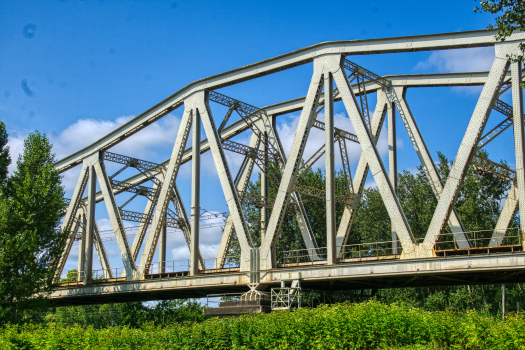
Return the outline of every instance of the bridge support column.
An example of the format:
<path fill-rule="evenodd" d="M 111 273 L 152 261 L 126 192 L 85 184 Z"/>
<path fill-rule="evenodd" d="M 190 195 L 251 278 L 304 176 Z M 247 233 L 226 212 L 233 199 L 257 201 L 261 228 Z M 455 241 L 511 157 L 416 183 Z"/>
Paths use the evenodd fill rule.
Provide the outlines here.
<path fill-rule="evenodd" d="M 85 242 L 86 245 L 85 250 L 85 258 L 84 277 L 83 281 L 84 285 L 92 283 L 93 257 L 93 246 L 94 242 L 93 238 L 94 236 L 95 214 L 96 182 L 96 177 L 95 170 L 93 165 L 88 163 L 89 168 L 88 169 L 89 178 L 88 181 L 88 194 L 87 217 L 87 226 Z M 95 156 L 98 158 L 98 151 Z"/>
<path fill-rule="evenodd" d="M 164 226 L 160 236 L 159 247 L 159 273 L 165 273 L 166 269 L 165 270 L 166 264 L 166 250 L 167 230 L 166 226 Z"/>
<path fill-rule="evenodd" d="M 525 141 L 523 115 L 523 96 L 522 87 L 520 86 L 522 77 L 522 62 L 512 62 L 511 67 L 512 94 L 513 104 L 513 117 L 514 135 L 516 164 L 516 176 L 514 180 L 517 185 L 518 198 L 520 217 L 520 231 L 522 242 L 522 246 L 525 250 L 525 196 L 525 177 L 524 160 L 525 156 L 524 147 Z"/>
<path fill-rule="evenodd" d="M 387 102 L 387 112 L 388 134 L 389 158 L 389 177 L 396 195 L 398 194 L 397 161 L 396 123 L 395 118 L 395 104 L 392 102 Z M 399 247 L 397 233 L 395 227 L 391 223 L 391 225 L 392 254 L 399 254 Z"/>
<path fill-rule="evenodd" d="M 78 268 L 77 282 L 82 282 L 84 278 L 85 259 L 86 249 L 86 229 L 87 221 L 85 215 L 82 213 L 78 215 L 78 219 L 81 223 L 80 228 L 81 238 L 79 244 Z"/>
<path fill-rule="evenodd" d="M 263 202 L 267 200 L 268 196 L 268 180 L 267 171 L 269 171 L 268 166 L 268 136 L 267 132 L 264 132 L 264 136 L 261 142 L 261 150 L 263 154 L 263 165 L 264 171 L 261 171 L 261 190 L 260 188 L 261 198 Z M 265 236 L 268 222 L 268 208 L 265 206 L 261 206 L 261 242 L 264 241 Z"/>
<path fill-rule="evenodd" d="M 198 109 L 194 109 L 193 112 L 192 149 L 192 185 L 191 194 L 192 198 L 191 207 L 191 222 L 190 255 L 189 275 L 195 275 L 199 273 L 198 265 L 199 261 L 198 257 L 199 247 L 199 229 L 200 207 L 200 151 L 201 129 L 201 121 L 200 114 Z"/>
<path fill-rule="evenodd" d="M 326 199 L 326 223 L 327 245 L 327 263 L 330 265 L 337 262 L 336 245 L 336 231 L 335 202 L 335 180 L 334 157 L 334 122 L 333 99 L 333 78 L 330 72 L 324 73 L 324 95 L 325 117 L 325 168 Z"/>

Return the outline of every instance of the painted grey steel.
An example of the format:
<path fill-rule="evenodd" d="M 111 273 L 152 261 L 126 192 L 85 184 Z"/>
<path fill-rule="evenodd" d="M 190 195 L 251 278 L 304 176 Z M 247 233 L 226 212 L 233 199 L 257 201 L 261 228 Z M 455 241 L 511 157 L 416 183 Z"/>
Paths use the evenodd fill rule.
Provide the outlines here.
<path fill-rule="evenodd" d="M 455 200 L 471 159 L 472 159 L 476 151 L 478 142 L 494 103 L 498 96 L 498 92 L 509 67 L 509 63 L 502 50 L 500 44 L 496 48 L 496 57 L 493 64 L 486 83 L 484 86 L 460 146 L 449 175 L 440 197 L 424 241 L 423 243 L 425 252 L 430 254 L 435 244 L 438 240 L 446 225 Z"/>
<path fill-rule="evenodd" d="M 398 195 L 398 179 L 397 156 L 397 136 L 396 129 L 395 106 L 394 102 L 389 101 L 387 104 L 387 119 L 388 139 L 389 171 L 389 178 L 391 182 L 394 189 L 395 194 Z M 397 233 L 393 224 L 391 226 L 392 254 L 398 254 L 400 249 L 399 248 Z"/>
<path fill-rule="evenodd" d="M 223 268 L 226 261 L 234 231 L 233 221 L 233 217 L 229 215 L 225 224 L 221 240 L 214 265 L 214 269 Z M 247 154 L 243 163 L 247 163 L 239 171 L 236 178 L 240 179 L 238 180 L 236 187 L 242 202 L 244 200 L 244 195 L 246 192 L 255 162 L 253 157 Z M 259 147 L 260 140 L 256 134 L 252 133 L 251 139 L 249 145 L 250 148 L 258 149 Z"/>
<path fill-rule="evenodd" d="M 387 102 L 386 95 L 383 91 L 379 90 L 377 96 L 377 103 L 371 122 L 370 132 L 374 143 L 377 143 L 383 125 L 387 110 L 386 106 Z M 343 213 L 338 229 L 336 238 L 340 256 L 343 247 L 342 246 L 346 244 L 348 240 L 356 210 L 355 208 L 345 207 Z M 369 165 L 363 152 L 360 157 L 354 178 L 353 185 L 358 197 L 362 194 L 369 170 Z"/>
<path fill-rule="evenodd" d="M 167 234 L 167 228 L 164 224 L 164 226 L 161 233 L 159 241 L 159 273 L 165 273 L 166 269 L 165 268 L 166 260 L 167 262 L 166 255 Z"/>
<path fill-rule="evenodd" d="M 242 271 L 250 271 L 250 249 L 254 247 L 250 237 L 247 224 L 242 209 L 241 203 L 224 154 L 218 133 L 216 128 L 208 101 L 208 92 L 201 91 L 194 94 L 190 97 L 195 106 L 199 111 L 204 129 L 209 141 L 211 151 L 225 198 L 234 227 L 241 249 L 241 260 L 240 265 Z"/>
<path fill-rule="evenodd" d="M 98 227 L 95 220 L 94 227 L 94 244 L 96 252 L 104 274 L 104 278 L 108 279 L 113 278 L 113 274 L 111 268 L 104 245 L 102 241 Z M 86 221 L 87 223 L 87 218 Z"/>
<path fill-rule="evenodd" d="M 317 57 L 331 53 L 337 53 L 346 55 L 424 51 L 458 48 L 493 46 L 496 41 L 493 31 L 480 30 L 475 31 L 379 39 L 330 42 L 318 44 L 243 67 L 193 82 L 166 99 L 99 140 L 91 145 L 58 162 L 55 167 L 61 172 L 81 163 L 84 157 L 96 151 L 103 151 L 115 145 L 181 106 L 185 97 L 196 91 L 205 89 L 214 90 L 291 68 L 311 62 Z M 512 35 L 508 40 L 516 40 L 525 38 L 525 34 L 519 32 Z"/>
<path fill-rule="evenodd" d="M 200 152 L 201 130 L 201 120 L 199 108 L 194 108 L 192 111 L 192 116 L 193 120 L 192 125 L 192 149 L 193 153 L 192 162 L 192 172 L 191 195 L 191 218 L 190 257 L 189 275 L 195 275 L 199 273 L 198 264 L 199 240 L 200 203 Z"/>
<path fill-rule="evenodd" d="M 110 181 L 103 162 L 100 158 L 100 155 L 96 154 L 95 156 L 98 156 L 98 160 L 93 159 L 93 167 L 96 173 L 101 190 L 103 194 L 108 214 L 115 236 L 126 274 L 126 278 L 129 280 L 133 278 L 133 273 L 136 272 L 136 268 L 135 261 L 133 260 L 122 218 L 111 187 Z M 93 204 L 95 197 L 95 191 L 93 194 Z"/>
<path fill-rule="evenodd" d="M 155 207 L 157 202 L 157 198 L 148 198 L 148 200 L 144 210 L 144 215 L 146 215 L 147 220 L 141 220 L 132 244 L 131 251 L 133 261 L 136 261 L 141 247 L 154 212 Z M 153 186 L 153 190 L 158 192 L 159 188 L 159 182 L 155 182 Z"/>
<path fill-rule="evenodd" d="M 291 276 L 301 280 L 301 284 L 320 282 L 331 282 L 335 285 L 344 282 L 349 282 L 358 288 L 363 286 L 389 286 L 384 282 L 403 277 L 407 280 L 416 280 L 420 278 L 433 278 L 434 283 L 440 283 L 451 278 L 461 285 L 462 275 L 488 273 L 494 274 L 493 283 L 499 283 L 504 282 L 505 272 L 521 272 L 525 267 L 525 253 L 521 252 L 513 253 L 486 254 L 467 256 L 437 257 L 424 259 L 402 260 L 397 259 L 348 263 L 342 263 L 335 265 L 313 265 L 296 268 L 285 268 L 261 273 L 261 282 L 269 286 L 279 286 L 282 281 L 289 281 Z M 113 295 L 120 299 L 131 298 L 146 300 L 157 300 L 160 293 L 167 293 L 171 296 L 181 292 L 185 295 L 206 295 L 212 289 L 224 291 L 237 290 L 243 285 L 245 289 L 250 280 L 250 275 L 240 272 L 228 272 L 212 274 L 202 274 L 195 276 L 141 280 L 122 283 L 106 283 L 83 286 L 65 286 L 57 289 L 51 293 L 50 298 L 52 302 L 61 302 L 65 305 L 90 300 L 98 304 L 102 298 L 109 297 Z M 96 297 L 100 299 L 90 299 Z"/>
<path fill-rule="evenodd" d="M 95 206 L 96 184 L 96 176 L 92 161 L 93 157 L 98 157 L 98 153 L 88 158 L 88 166 L 89 164 L 88 172 L 89 176 L 88 183 L 88 194 L 87 217 L 87 227 L 86 232 L 84 254 L 85 254 L 84 263 L 84 274 L 83 281 L 84 285 L 88 284 L 92 282 L 93 258 L 93 252 L 95 217 Z"/>
<path fill-rule="evenodd" d="M 268 134 L 265 132 L 263 132 L 264 136 L 261 141 L 261 150 L 263 154 L 263 159 L 262 164 L 265 169 L 261 171 L 260 182 L 260 191 L 261 199 L 263 200 L 268 197 L 268 180 L 269 182 L 268 173 L 270 170 L 268 167 L 269 163 L 268 162 L 269 144 L 268 139 Z M 261 217 L 260 222 L 260 233 L 261 241 L 263 241 L 265 236 L 268 222 L 269 213 L 268 208 L 262 206 L 260 214 Z"/>
<path fill-rule="evenodd" d="M 417 87 L 456 86 L 476 86 L 485 84 L 489 72 L 481 72 L 479 73 L 456 73 L 436 74 L 414 75 L 397 75 L 385 76 L 394 86 Z M 261 108 L 269 115 L 276 116 L 296 111 L 300 111 L 303 107 L 305 97 L 283 102 Z M 221 135 L 221 140 L 227 140 L 250 128 L 244 120 L 240 120 L 225 128 Z M 138 174 L 127 179 L 124 182 L 134 185 L 140 185 L 150 179 L 142 174 Z M 365 84 L 368 93 L 380 90 L 382 86 L 368 80 Z M 192 155 L 191 148 L 187 148 L 184 152 L 181 165 L 191 160 Z M 210 150 L 206 139 L 201 142 L 201 154 Z M 360 94 L 356 83 L 351 86 L 355 95 Z M 251 120 L 255 121 L 260 119 L 261 114 L 251 116 Z M 97 193 L 97 203 L 103 200 L 101 193 Z M 113 193 L 117 194 L 124 190 L 120 188 L 115 188 Z M 159 165 L 167 167 L 169 159 Z M 339 95 L 334 97 L 334 101 L 340 101 Z M 323 93 L 321 93 L 321 100 L 323 97 Z M 314 125 L 316 127 L 317 121 Z"/>
<path fill-rule="evenodd" d="M 524 147 L 525 141 L 525 137 L 523 115 L 523 93 L 521 85 L 522 81 L 522 62 L 512 62 L 511 67 L 512 94 L 513 108 L 514 139 L 516 162 L 516 175 L 514 182 L 517 186 L 518 197 L 520 217 L 520 222 L 525 222 L 525 167 L 524 169 L 525 153 Z M 525 225 L 521 224 L 521 236 L 523 239 Z M 523 248 L 525 248 L 525 242 L 522 242 Z"/>
<path fill-rule="evenodd" d="M 513 181 L 508 193 L 504 204 L 495 227 L 489 246 L 493 247 L 502 245 L 508 229 L 510 225 L 514 219 L 518 208 L 518 192 L 515 180 Z"/>
<path fill-rule="evenodd" d="M 406 93 L 406 88 L 400 87 L 395 87 L 386 94 L 390 102 L 395 104 L 415 150 L 422 165 L 426 175 L 429 180 L 429 184 L 436 198 L 439 199 L 443 190 L 443 184 L 436 166 L 428 149 L 413 115 L 405 99 Z M 451 214 L 448 220 L 448 224 L 456 242 L 458 248 L 468 248 L 471 246 L 469 240 L 461 223 L 459 216 L 453 208 Z"/>
<path fill-rule="evenodd" d="M 71 229 L 79 206 L 81 202 L 83 194 L 84 193 L 88 178 L 88 165 L 84 163 L 83 165 L 73 193 L 72 199 L 69 203 L 61 228 L 62 232 L 66 231 L 71 233 Z M 66 243 L 64 251 L 61 255 L 57 266 L 57 270 L 54 277 L 54 281 L 57 282 L 60 278 L 65 264 L 71 250 L 72 245 L 74 241 L 74 236 L 69 233 Z"/>
<path fill-rule="evenodd" d="M 322 258 L 318 253 L 318 247 L 314 233 L 310 223 L 299 192 L 297 191 L 293 191 L 290 196 L 291 201 L 294 205 L 295 216 L 299 226 L 303 240 L 305 244 L 306 248 L 310 250 L 311 260 L 318 260 Z M 273 116 L 263 115 L 260 123 L 262 124 L 260 128 L 264 130 L 268 137 L 268 142 L 278 155 L 278 159 L 280 159 L 279 168 L 281 175 L 283 174 L 287 161 L 287 157 L 278 134 L 275 123 L 275 117 Z"/>
<path fill-rule="evenodd" d="M 178 216 L 178 224 L 180 228 L 183 233 L 186 243 L 189 249 L 191 245 L 191 224 L 189 219 L 176 183 L 173 188 L 173 195 L 172 202 L 174 206 L 176 212 Z M 199 248 L 198 253 L 199 269 L 203 270 L 206 268 Z"/>
<path fill-rule="evenodd" d="M 497 224 L 493 242 L 502 242 L 509 220 L 515 213 L 518 205 L 525 203 L 525 170 L 523 166 L 523 111 L 521 89 L 517 87 L 522 80 L 520 67 L 513 68 L 509 78 L 507 55 L 516 53 L 519 41 L 525 40 L 525 32 L 515 35 L 504 43 L 498 45 L 490 32 L 475 32 L 468 34 L 386 39 L 366 41 L 325 43 L 291 53 L 202 80 L 188 86 L 166 100 L 90 146 L 57 163 L 60 172 L 84 161 L 84 166 L 61 229 L 71 227 L 81 203 L 86 202 L 94 214 L 95 202 L 104 198 L 126 270 L 127 283 L 140 279 L 148 272 L 160 235 L 170 221 L 176 221 L 189 241 L 191 260 L 189 272 L 192 278 L 215 272 L 206 271 L 198 250 L 198 229 L 200 213 L 198 173 L 200 154 L 211 150 L 230 212 L 229 234 L 224 234 L 222 248 L 227 253 L 234 227 L 241 246 L 241 275 L 250 277 L 250 283 L 274 283 L 267 277 L 283 267 L 275 263 L 275 243 L 285 213 L 293 207 L 307 247 L 317 247 L 299 192 L 304 188 L 296 182 L 303 169 L 300 165 L 311 126 L 325 130 L 327 186 L 325 191 L 313 189 L 327 201 L 328 264 L 323 273 L 335 273 L 329 266 L 342 264 L 342 255 L 337 253 L 347 241 L 355 211 L 356 205 L 347 205 L 335 237 L 335 200 L 333 162 L 335 137 L 339 140 L 342 155 L 347 154 L 341 142 L 342 138 L 361 143 L 362 152 L 354 180 L 348 187 L 347 196 L 352 192 L 353 204 L 358 202 L 370 168 L 403 249 L 402 259 L 424 259 L 435 255 L 434 246 L 448 222 L 454 233 L 463 236 L 456 239 L 460 248 L 462 243 L 467 243 L 457 215 L 450 216 L 457 193 L 469 164 L 483 166 L 478 160 L 471 161 L 480 143 L 480 136 L 492 108 L 507 114 L 514 113 L 512 120 L 519 120 L 515 128 L 518 175 Z M 444 188 L 413 116 L 404 98 L 406 87 L 472 85 L 485 85 L 456 158 L 449 178 Z M 384 121 L 387 101 L 392 111 L 395 103 L 438 198 L 438 205 L 423 245 L 416 245 L 396 194 L 395 125 L 394 114 L 389 112 L 390 176 L 386 171 L 375 145 Z M 465 47 L 470 46 L 496 46 L 496 59 L 489 74 L 477 73 L 381 77 L 353 64 L 345 58 L 354 54 L 383 53 Z M 258 108 L 212 90 L 309 62 L 313 62 L 314 69 L 307 97 Z M 185 109 L 170 161 L 158 164 L 104 151 L 182 105 Z M 263 235 L 260 249 L 253 247 L 241 206 L 254 162 L 260 167 L 264 178 L 259 201 L 264 204 L 261 228 Z M 275 116 L 302 109 L 288 163 L 275 129 Z M 189 224 L 175 182 L 180 165 L 193 159 L 192 220 Z M 131 191 L 136 195 L 145 193 L 152 203 L 143 213 L 126 214 L 117 207 L 114 195 L 123 191 Z M 333 103 L 342 100 L 356 132 L 356 136 L 333 127 Z M 144 231 L 130 251 L 122 222 L 124 214 L 134 218 L 138 214 Z M 238 177 L 233 181 L 224 154 L 224 149 L 258 155 L 243 162 Z M 98 252 L 103 246 L 93 217 L 91 221 L 91 243 L 86 246 L 85 279 L 84 284 L 89 282 L 91 269 L 87 262 L 94 242 Z M 278 163 L 282 175 L 275 200 L 268 198 L 267 183 L 275 180 L 268 170 L 269 162 Z M 241 145 L 228 139 L 248 129 L 252 130 L 262 149 Z M 229 107 L 227 115 L 217 131 L 209 105 L 209 99 Z M 87 199 L 82 199 L 89 171 L 97 173 L 102 193 L 97 195 L 91 188 Z M 192 117 L 201 117 L 208 141 L 194 135 L 192 148 L 185 149 L 192 123 L 195 132 L 200 132 L 200 121 L 191 122 Z M 377 90 L 378 102 L 372 120 L 368 121 L 367 94 Z M 135 167 L 142 173 L 121 182 L 112 179 L 128 167 Z M 514 109 L 497 100 L 501 93 L 512 85 Z M 103 158 L 123 165 L 110 179 L 104 167 Z M 138 269 L 134 264 L 150 219 L 150 228 Z M 225 127 L 234 109 L 242 120 Z M 345 68 L 359 78 L 357 85 L 350 85 Z M 156 189 L 136 187 L 147 180 L 155 181 Z M 321 109 L 325 109 L 326 124 L 314 119 Z M 61 273 L 72 243 L 67 248 L 59 264 Z M 311 265 L 323 264 L 319 257 L 312 256 Z M 168 208 L 170 200 L 174 203 L 177 215 Z M 267 221 L 266 211 L 273 206 L 273 210 Z M 166 241 L 164 236 L 159 246 L 162 251 Z M 350 170 L 346 163 L 347 177 L 351 182 Z M 495 132 L 502 133 L 509 121 Z M 329 86 L 323 94 L 322 87 L 326 81 Z M 218 258 L 215 267 L 224 267 Z M 160 252 L 160 261 L 165 260 L 165 253 Z M 333 90 L 332 75 L 338 87 Z M 360 109 L 356 96 L 362 100 Z M 183 231 L 191 225 L 191 232 Z M 486 134 L 492 140 L 492 131 Z"/>
<path fill-rule="evenodd" d="M 78 260 L 77 279 L 78 282 L 82 282 L 84 278 L 85 257 L 86 251 L 86 232 L 87 220 L 84 213 L 81 213 L 77 216 L 80 223 L 79 228 L 80 233 L 79 250 L 78 254 L 79 258 Z M 74 233 L 76 235 L 78 231 Z"/>
<path fill-rule="evenodd" d="M 401 206 L 387 175 L 387 173 L 376 146 L 375 142 L 357 105 L 355 97 L 349 85 L 343 69 L 340 64 L 336 65 L 342 59 L 338 54 L 328 56 L 333 70 L 334 79 L 338 87 L 347 112 L 352 123 L 355 129 L 362 147 L 362 152 L 365 156 L 373 176 L 390 217 L 393 225 L 396 229 L 405 256 L 411 257 L 416 255 L 415 240 L 412 234 L 406 218 L 402 210 Z"/>
<path fill-rule="evenodd" d="M 324 90 L 325 130 L 325 165 L 326 217 L 327 249 L 327 263 L 331 265 L 337 262 L 336 245 L 336 228 L 335 197 L 335 188 L 334 145 L 334 118 L 333 85 L 333 78 L 331 72 L 325 72 L 324 76 Z"/>
<path fill-rule="evenodd" d="M 175 143 L 169 163 L 166 168 L 166 172 L 153 218 L 139 264 L 137 274 L 134 278 L 138 278 L 148 270 L 152 262 L 159 235 L 160 235 L 166 215 L 170 197 L 172 193 L 172 188 L 175 182 L 179 169 L 183 152 L 188 138 L 191 126 L 191 106 L 185 106 L 185 110 L 182 118 L 176 138 Z"/>
<path fill-rule="evenodd" d="M 267 233 L 265 239 L 261 244 L 260 253 L 261 263 L 261 270 L 271 269 L 275 264 L 275 258 L 273 250 L 278 233 L 285 215 L 290 195 L 294 188 L 304 150 L 315 115 L 323 85 L 322 65 L 317 58 L 314 62 L 314 70 L 306 99 L 305 105 L 301 114 L 290 153 L 284 169 L 281 181 L 275 201 L 271 216 L 269 220 Z"/>

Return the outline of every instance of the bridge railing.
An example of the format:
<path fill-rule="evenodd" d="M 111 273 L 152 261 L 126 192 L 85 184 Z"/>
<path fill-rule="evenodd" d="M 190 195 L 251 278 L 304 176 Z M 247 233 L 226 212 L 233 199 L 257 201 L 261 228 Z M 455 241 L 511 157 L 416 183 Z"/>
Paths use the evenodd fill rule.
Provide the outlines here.
<path fill-rule="evenodd" d="M 488 230 L 470 231 L 465 233 L 469 238 L 470 243 L 472 247 L 470 249 L 503 247 L 508 246 L 521 245 L 522 241 L 522 238 L 518 227 L 514 228 L 511 228 L 498 232 L 499 235 L 504 236 L 502 239 L 501 244 L 495 244 L 497 238 L 493 237 L 494 230 Z M 454 233 L 445 233 L 440 235 L 440 240 L 435 245 L 435 250 L 439 251 L 444 250 L 459 250 L 458 245 L 459 240 L 456 240 Z"/>
<path fill-rule="evenodd" d="M 179 272 L 185 272 L 189 271 L 190 261 L 189 259 L 180 259 L 176 260 L 164 261 L 159 262 L 155 262 L 151 263 L 150 267 L 145 272 L 145 274 L 174 273 Z"/>
<path fill-rule="evenodd" d="M 215 270 L 217 265 L 216 263 L 223 260 L 224 258 L 224 264 L 222 268 L 220 269 L 240 268 L 240 255 L 236 255 L 234 256 L 229 256 L 203 259 L 206 270 Z"/>
<path fill-rule="evenodd" d="M 354 259 L 373 258 L 377 258 L 385 256 L 389 256 L 394 258 L 402 254 L 402 248 L 399 244 L 399 241 L 383 241 L 379 242 L 364 243 L 347 245 L 342 246 L 340 258 L 345 259 Z M 393 246 L 396 242 L 398 246 L 396 250 Z"/>
<path fill-rule="evenodd" d="M 318 247 L 320 248 L 315 248 L 295 250 L 283 251 L 278 255 L 278 264 L 295 264 L 314 263 L 315 261 L 319 261 L 326 260 L 327 252 L 327 247 Z"/>

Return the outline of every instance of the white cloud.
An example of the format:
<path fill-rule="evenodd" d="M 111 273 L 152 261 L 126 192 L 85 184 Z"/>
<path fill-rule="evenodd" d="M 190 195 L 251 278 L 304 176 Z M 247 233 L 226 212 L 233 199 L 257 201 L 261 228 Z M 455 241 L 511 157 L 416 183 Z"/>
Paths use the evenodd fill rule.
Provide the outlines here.
<path fill-rule="evenodd" d="M 495 54 L 493 47 L 487 47 L 485 48 L 473 48 L 433 51 L 427 59 L 418 63 L 415 68 L 416 70 L 425 71 L 431 69 L 436 69 L 440 72 L 444 73 L 453 72 L 480 72 L 490 70 Z"/>
<path fill-rule="evenodd" d="M 168 115 L 115 146 L 111 151 L 138 158 L 146 159 L 157 156 L 160 150 L 170 153 L 176 137 L 180 122 L 180 118 L 172 115 Z M 48 135 L 53 146 L 53 151 L 56 155 L 56 159 L 59 160 L 91 144 L 110 132 L 121 126 L 133 118 L 133 116 L 118 117 L 115 121 L 88 119 L 80 119 L 59 133 Z M 11 132 L 8 143 L 13 161 L 9 168 L 10 173 L 16 169 L 16 160 L 23 151 L 23 143 L 29 132 Z M 74 188 L 81 168 L 77 167 L 64 173 L 63 184 L 68 192 Z"/>

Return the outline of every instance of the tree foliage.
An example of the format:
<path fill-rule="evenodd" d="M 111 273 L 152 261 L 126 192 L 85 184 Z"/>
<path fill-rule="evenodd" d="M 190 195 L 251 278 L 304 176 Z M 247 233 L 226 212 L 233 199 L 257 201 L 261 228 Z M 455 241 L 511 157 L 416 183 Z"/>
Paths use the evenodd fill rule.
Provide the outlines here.
<path fill-rule="evenodd" d="M 480 7 L 475 7 L 474 12 L 497 14 L 496 21 L 496 28 L 498 31 L 495 38 L 500 41 L 504 41 L 516 30 L 521 30 L 521 28 L 525 28 L 525 2 L 521 0 L 502 0 L 486 1 L 480 0 Z M 525 44 L 521 43 L 519 46 L 522 52 L 525 52 Z M 513 59 L 521 61 L 523 58 L 523 54 L 518 57 L 513 57 Z M 488 29 L 494 29 L 493 25 L 489 24 Z"/>
<path fill-rule="evenodd" d="M 58 259 L 64 247 L 67 232 L 56 232 L 64 207 L 63 198 L 64 194 L 60 176 L 53 166 L 54 156 L 51 152 L 52 146 L 46 136 L 35 131 L 25 140 L 23 153 L 19 158 L 13 175 L 6 178 L 0 194 L 0 309 L 3 313 L 3 320 L 16 319 L 20 308 L 32 307 L 42 303 L 44 293 L 49 292 L 52 287 L 52 280 Z M 0 165 L 7 164 L 8 155 L 1 151 Z M 4 128 L 0 139 L 1 143 L 8 139 Z"/>

